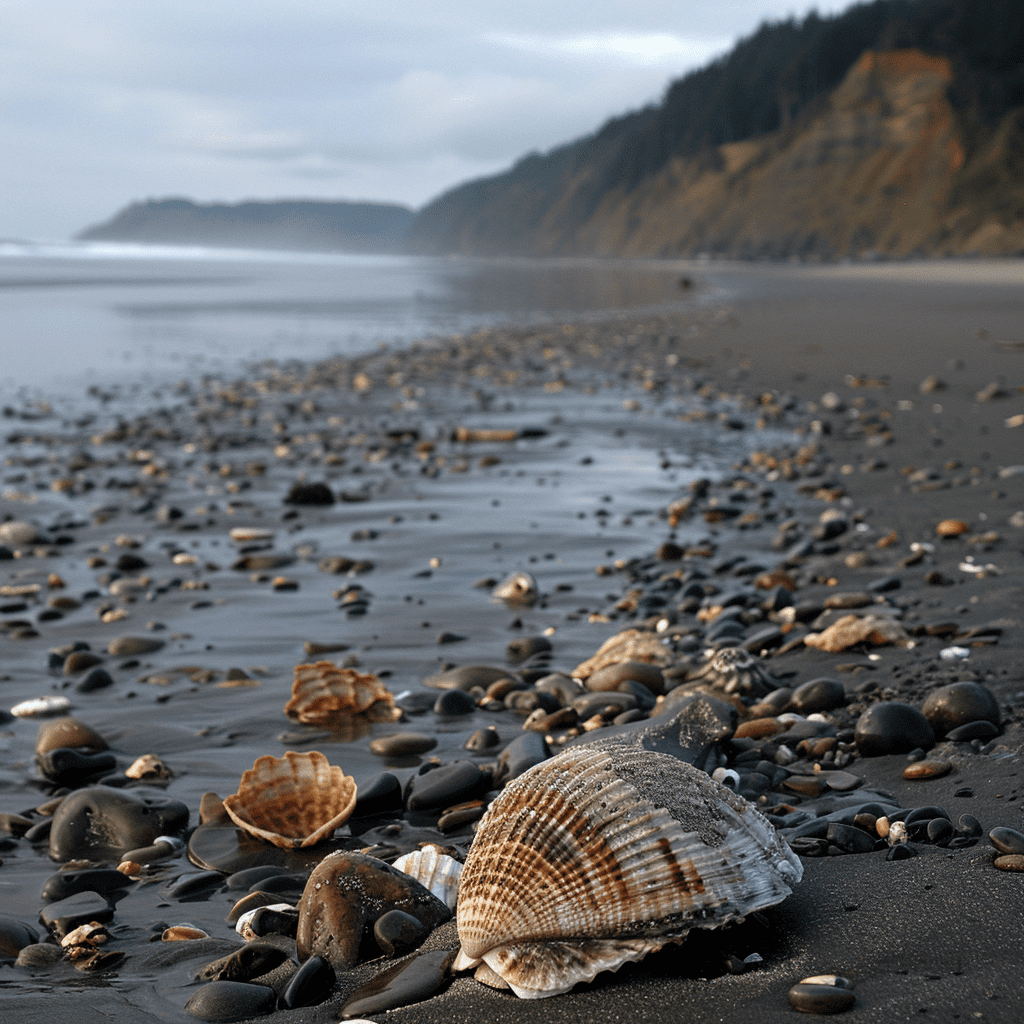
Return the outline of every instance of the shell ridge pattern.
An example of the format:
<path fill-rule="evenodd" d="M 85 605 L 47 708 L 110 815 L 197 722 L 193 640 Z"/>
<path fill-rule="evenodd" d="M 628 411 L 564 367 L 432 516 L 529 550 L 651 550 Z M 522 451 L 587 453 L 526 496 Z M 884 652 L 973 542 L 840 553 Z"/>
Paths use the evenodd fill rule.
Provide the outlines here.
<path fill-rule="evenodd" d="M 669 755 L 619 745 L 598 748 L 571 748 L 509 782 L 482 820 L 463 871 L 457 914 L 461 950 L 458 970 L 484 961 L 521 995 L 533 998 L 559 993 L 684 936 L 692 927 L 717 927 L 782 900 L 802 873 L 800 862 L 761 813 L 704 774 Z"/>

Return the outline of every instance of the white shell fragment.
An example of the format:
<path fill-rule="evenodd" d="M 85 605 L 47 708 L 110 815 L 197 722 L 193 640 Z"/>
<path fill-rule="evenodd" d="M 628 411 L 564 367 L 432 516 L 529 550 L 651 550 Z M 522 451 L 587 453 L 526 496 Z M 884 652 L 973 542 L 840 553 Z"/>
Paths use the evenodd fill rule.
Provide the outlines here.
<path fill-rule="evenodd" d="M 528 572 L 513 572 L 502 581 L 492 592 L 492 596 L 513 605 L 533 605 L 537 600 L 539 595 L 538 588 L 535 578 Z"/>
<path fill-rule="evenodd" d="M 429 844 L 419 849 L 399 857 L 392 866 L 412 877 L 445 903 L 451 910 L 455 911 L 459 884 L 459 880 L 463 867 L 460 862 L 441 852 L 437 845 Z"/>
<path fill-rule="evenodd" d="M 236 543 L 244 543 L 262 541 L 272 541 L 275 536 L 275 532 L 271 529 L 255 527 L 235 527 L 228 532 L 231 540 Z"/>
<path fill-rule="evenodd" d="M 61 696 L 46 696 L 30 699 L 20 702 L 10 709 L 10 713 L 15 717 L 42 717 L 66 714 L 71 706 L 68 698 Z"/>
<path fill-rule="evenodd" d="M 669 755 L 611 742 L 569 748 L 510 782 L 483 817 L 462 872 L 457 917 L 461 950 L 454 969 L 470 970 L 483 961 L 522 998 L 550 997 L 685 937 L 692 928 L 715 928 L 782 901 L 803 874 L 799 860 L 756 808 L 698 770 Z"/>

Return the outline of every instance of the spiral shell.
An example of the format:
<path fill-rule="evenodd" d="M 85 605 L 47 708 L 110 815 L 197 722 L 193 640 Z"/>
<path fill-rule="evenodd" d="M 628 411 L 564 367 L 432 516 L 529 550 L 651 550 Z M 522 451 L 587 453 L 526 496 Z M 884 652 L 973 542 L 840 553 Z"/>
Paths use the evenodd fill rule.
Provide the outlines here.
<path fill-rule="evenodd" d="M 715 652 L 701 669 L 688 677 L 686 685 L 703 682 L 726 693 L 755 698 L 761 698 L 778 688 L 778 681 L 761 663 L 757 656 L 741 648 L 725 648 Z"/>
<path fill-rule="evenodd" d="M 224 806 L 233 821 L 244 831 L 284 849 L 291 849 L 311 846 L 327 838 L 352 814 L 356 801 L 356 785 L 353 778 L 345 775 L 340 768 L 330 765 L 325 756 L 319 752 L 299 753 L 288 751 L 280 759 L 267 755 L 257 758 L 252 768 L 243 773 L 237 792 L 224 800 Z"/>
<path fill-rule="evenodd" d="M 798 859 L 753 806 L 687 764 L 668 755 L 611 742 L 571 748 L 521 775 L 504 789 L 481 822 L 461 875 L 457 917 L 461 951 L 454 967 L 463 971 L 484 962 L 522 998 L 540 998 L 559 994 L 684 937 L 692 928 L 715 928 L 782 901 L 803 872 Z"/>
<path fill-rule="evenodd" d="M 313 663 L 296 666 L 291 698 L 284 708 L 286 714 L 304 724 L 329 725 L 334 721 L 357 715 L 372 721 L 396 721 L 400 716 L 400 711 L 394 705 L 394 697 L 374 675 L 358 673 L 352 669 L 341 669 L 326 660 Z"/>

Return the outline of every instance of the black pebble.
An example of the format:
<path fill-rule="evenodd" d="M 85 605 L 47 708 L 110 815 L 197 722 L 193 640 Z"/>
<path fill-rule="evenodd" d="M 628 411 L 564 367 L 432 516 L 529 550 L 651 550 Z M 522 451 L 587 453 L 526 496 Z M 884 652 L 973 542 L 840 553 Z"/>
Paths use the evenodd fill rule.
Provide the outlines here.
<path fill-rule="evenodd" d="M 436 714 L 446 716 L 459 716 L 473 713 L 476 709 L 476 700 L 468 693 L 459 689 L 447 690 L 440 694 L 433 705 L 433 709 Z"/>
<path fill-rule="evenodd" d="M 918 747 L 929 749 L 934 745 L 934 735 L 931 725 L 922 713 L 909 705 L 897 702 L 881 702 L 873 705 L 863 712 L 857 722 L 855 732 L 855 741 L 862 756 L 873 756 L 906 753 Z"/>
<path fill-rule="evenodd" d="M 357 817 L 386 814 L 401 810 L 403 806 L 402 786 L 397 777 L 389 772 L 384 772 L 372 778 L 365 786 L 359 786 L 357 801 L 352 816 Z"/>
<path fill-rule="evenodd" d="M 333 989 L 336 977 L 334 970 L 329 963 L 317 955 L 308 959 L 290 980 L 280 1000 L 281 1009 L 293 1009 L 304 1006 L 318 1005 L 326 999 Z"/>
<path fill-rule="evenodd" d="M 1024 834 L 1010 827 L 1000 826 L 990 830 L 989 838 L 993 845 L 1004 854 L 1013 854 L 1024 855 Z"/>
<path fill-rule="evenodd" d="M 961 742 L 979 739 L 990 739 L 1000 734 L 1000 729 L 989 720 L 975 720 L 949 730 L 946 734 L 946 739 L 955 742 Z"/>
<path fill-rule="evenodd" d="M 93 692 L 113 685 L 114 679 L 107 670 L 98 666 L 91 671 L 76 685 L 75 690 L 81 693 Z"/>
<path fill-rule="evenodd" d="M 410 782 L 406 803 L 409 810 L 423 810 L 440 809 L 481 796 L 490 786 L 490 776 L 468 761 L 457 761 L 421 775 L 413 777 Z"/>
<path fill-rule="evenodd" d="M 218 1022 L 234 1021 L 268 1013 L 276 1009 L 277 997 L 273 989 L 265 986 L 233 981 L 215 981 L 203 986 L 194 993 L 185 1005 L 184 1010 L 191 1015 L 207 1021 Z"/>
<path fill-rule="evenodd" d="M 855 1004 L 855 994 L 847 988 L 831 985 L 805 984 L 797 984 L 790 989 L 788 995 L 790 1003 L 795 1009 L 805 1012 L 817 1014 L 835 1014 L 849 1009 Z"/>
<path fill-rule="evenodd" d="M 375 923 L 373 928 L 375 939 L 384 953 L 393 956 L 402 956 L 419 947 L 431 930 L 415 917 L 401 910 L 391 910 L 382 915 Z"/>

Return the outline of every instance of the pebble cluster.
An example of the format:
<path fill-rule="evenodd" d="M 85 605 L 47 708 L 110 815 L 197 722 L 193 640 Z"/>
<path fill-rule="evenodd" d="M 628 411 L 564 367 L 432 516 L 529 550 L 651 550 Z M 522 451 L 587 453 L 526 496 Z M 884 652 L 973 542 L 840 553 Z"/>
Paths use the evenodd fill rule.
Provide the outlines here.
<path fill-rule="evenodd" d="M 428 998 L 450 985 L 457 943 L 447 899 L 394 863 L 417 849 L 464 862 L 480 820 L 506 784 L 566 748 L 613 736 L 687 761 L 756 806 L 802 859 L 872 856 L 882 863 L 990 847 L 986 866 L 1008 878 L 1024 869 L 1020 811 L 987 821 L 931 794 L 932 780 L 957 779 L 951 798 L 967 801 L 988 757 L 1014 756 L 1021 715 L 996 652 L 1011 622 L 977 619 L 943 596 L 999 581 L 1016 525 L 978 531 L 972 518 L 935 518 L 915 534 L 902 536 L 846 497 L 847 477 L 884 471 L 877 453 L 849 467 L 833 461 L 823 415 L 837 420 L 832 432 L 883 452 L 892 424 L 866 401 L 850 419 L 838 394 L 810 413 L 785 394 L 724 394 L 672 356 L 677 338 L 637 331 L 612 356 L 578 327 L 528 336 L 497 334 L 318 367 L 272 367 L 246 381 L 181 386 L 178 406 L 69 423 L 9 410 L 7 499 L 20 511 L 0 524 L 2 631 L 23 666 L 4 683 L 37 683 L 4 717 L 7 730 L 37 726 L 33 765 L 3 767 L 19 778 L 0 815 L 0 874 L 33 857 L 54 862 L 39 895 L 39 914 L 0 914 L 0 955 L 43 985 L 59 986 L 77 972 L 142 971 L 187 960 L 194 983 L 183 1012 L 203 1020 L 242 1019 L 315 1004 L 354 1019 Z M 381 533 L 396 522 L 373 515 L 374 503 L 427 482 L 473 484 L 559 431 L 559 424 L 481 427 L 505 393 L 601 392 L 616 375 L 631 384 L 623 416 L 657 400 L 681 423 L 710 426 L 727 438 L 761 430 L 724 471 L 687 474 L 668 501 L 623 515 L 612 499 L 579 515 L 601 532 L 645 526 L 646 552 L 591 566 L 602 594 L 581 597 L 544 565 L 540 549 L 526 567 L 476 580 L 472 599 L 503 609 L 514 636 L 481 660 L 438 660 L 470 639 L 471 624 L 425 619 L 410 586 L 404 631 L 423 630 L 419 668 L 365 670 L 364 643 L 392 590 Z M 306 836 L 268 812 L 257 834 L 240 827 L 230 790 L 244 798 L 247 767 L 210 770 L 221 790 L 196 798 L 171 757 L 154 748 L 128 758 L 106 729 L 87 724 L 91 702 L 160 691 L 171 702 L 215 689 L 242 697 L 265 681 L 257 667 L 180 662 L 184 635 L 147 618 L 165 604 L 174 622 L 240 594 L 270 620 L 317 575 L 340 578 L 330 601 L 345 629 L 304 639 L 304 658 L 287 666 L 314 689 L 281 693 L 278 746 L 299 789 L 282 803 L 311 804 L 310 792 L 350 786 Z M 806 1013 L 838 1013 L 856 1004 L 853 983 L 837 974 L 789 980 L 788 1003 Z M 467 385 L 470 426 L 440 415 L 453 369 Z M 347 535 L 332 527 L 330 549 L 297 529 L 341 510 L 351 514 Z M 914 468 L 904 482 L 917 493 L 972 484 Z M 382 761 L 355 786 L 346 766 L 347 743 Z M 762 956 L 739 956 L 724 939 L 719 971 L 740 974 L 759 969 Z M 425 551 L 416 586 L 442 579 L 447 553 Z M 327 767 L 299 767 L 289 748 L 315 748 Z M 55 502 L 48 517 L 26 514 L 31 493 Z M 323 679 L 342 680 L 352 700 L 324 694 Z M 665 448 L 662 471 L 670 482 L 676 456 Z M 886 785 L 873 764 L 900 768 Z M 42 798 L 25 798 L 25 776 Z"/>

